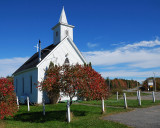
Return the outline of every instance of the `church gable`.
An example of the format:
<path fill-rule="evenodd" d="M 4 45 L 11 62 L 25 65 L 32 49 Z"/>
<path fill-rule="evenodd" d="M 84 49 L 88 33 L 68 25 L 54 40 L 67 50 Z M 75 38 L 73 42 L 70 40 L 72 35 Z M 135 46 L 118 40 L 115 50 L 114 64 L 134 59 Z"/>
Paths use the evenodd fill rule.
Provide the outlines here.
<path fill-rule="evenodd" d="M 79 51 L 78 49 L 72 40 L 67 36 L 64 40 L 57 45 L 57 47 L 55 47 L 41 62 L 36 66 L 39 68 L 43 70 L 47 68 L 48 67 L 50 62 L 52 61 L 55 64 L 59 65 L 63 65 L 67 57 L 70 63 L 70 65 L 78 63 L 81 64 L 87 63 L 86 62 L 82 55 Z"/>

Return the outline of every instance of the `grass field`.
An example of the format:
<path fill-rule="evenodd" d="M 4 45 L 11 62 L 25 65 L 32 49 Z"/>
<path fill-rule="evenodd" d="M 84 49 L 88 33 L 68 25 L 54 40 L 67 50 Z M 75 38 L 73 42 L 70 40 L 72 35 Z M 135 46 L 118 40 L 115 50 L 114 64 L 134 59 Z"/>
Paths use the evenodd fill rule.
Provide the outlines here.
<path fill-rule="evenodd" d="M 73 115 L 71 123 L 68 124 L 66 121 L 66 103 L 61 103 L 54 105 L 46 105 L 46 114 L 47 115 L 43 116 L 42 111 L 42 106 L 31 106 L 30 111 L 29 113 L 27 110 L 27 105 L 21 105 L 19 111 L 15 114 L 14 118 L 10 117 L 6 118 L 4 121 L 0 121 L 0 128 L 52 128 L 98 128 L 127 128 L 128 126 L 121 124 L 109 121 L 105 121 L 100 118 L 103 116 L 109 115 L 113 114 L 123 112 L 131 111 L 133 109 L 124 109 L 124 101 L 120 99 L 120 100 L 116 101 L 115 95 L 106 100 L 105 101 L 105 105 L 108 106 L 113 106 L 111 107 L 106 107 L 106 113 L 102 115 L 101 112 L 101 106 L 100 108 L 101 101 L 84 101 L 78 102 L 81 104 L 75 104 L 71 105 L 71 111 Z M 138 100 L 127 100 L 128 104 L 128 106 L 132 108 L 147 107 L 155 105 L 160 104 L 160 101 L 156 101 L 156 103 L 154 103 L 150 100 L 142 100 L 142 106 L 138 106 Z M 89 104 L 87 105 L 81 105 L 83 104 Z M 129 94 L 127 95 L 132 95 L 132 94 L 127 93 Z M 133 94 L 134 97 L 136 95 L 134 94 Z M 115 107 L 119 107 L 120 108 L 115 108 Z"/>
<path fill-rule="evenodd" d="M 116 123 L 109 121 L 105 121 L 99 118 L 102 116 L 101 111 L 101 107 L 89 106 L 79 105 L 73 104 L 71 107 L 71 111 L 72 111 L 74 115 L 72 119 L 72 121 L 69 125 L 66 121 L 66 115 L 65 117 L 66 111 L 66 104 L 64 103 L 59 103 L 61 104 L 53 105 L 46 105 L 46 114 L 44 117 L 42 114 L 42 106 L 31 106 L 31 110 L 29 113 L 27 110 L 27 106 L 22 105 L 19 111 L 15 116 L 16 117 L 12 118 L 10 117 L 5 119 L 6 128 L 52 128 L 52 127 L 57 128 L 70 128 L 74 127 L 83 128 L 108 128 L 126 128 L 128 127 L 122 124 Z M 106 108 L 106 115 L 116 113 L 129 111 L 122 108 Z"/>

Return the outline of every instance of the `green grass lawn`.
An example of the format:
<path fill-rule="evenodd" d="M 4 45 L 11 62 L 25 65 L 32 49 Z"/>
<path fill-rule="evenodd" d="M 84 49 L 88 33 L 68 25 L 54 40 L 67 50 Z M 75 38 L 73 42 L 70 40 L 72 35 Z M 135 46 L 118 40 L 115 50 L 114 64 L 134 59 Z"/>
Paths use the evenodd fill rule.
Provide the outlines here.
<path fill-rule="evenodd" d="M 72 128 L 76 127 L 81 128 L 126 128 L 128 127 L 122 124 L 116 123 L 109 121 L 105 121 L 99 118 L 101 118 L 102 117 L 101 112 L 101 107 L 91 106 L 89 106 L 74 104 L 71 106 L 71 111 L 72 111 L 74 115 L 72 119 L 71 123 L 68 124 L 66 121 L 66 115 L 65 117 L 66 111 L 66 103 L 58 103 L 60 104 L 52 105 L 46 105 L 46 114 L 44 117 L 42 114 L 42 106 L 31 106 L 31 110 L 29 113 L 27 110 L 27 106 L 21 105 L 21 107 L 19 111 L 15 114 L 14 118 L 9 117 L 4 120 L 5 124 L 6 124 L 6 128 L 53 128 Z M 122 108 L 106 108 L 106 115 L 108 115 L 114 113 L 124 112 L 129 111 Z"/>
<path fill-rule="evenodd" d="M 105 121 L 100 118 L 103 116 L 113 114 L 121 112 L 126 112 L 132 110 L 130 109 L 124 109 L 124 101 L 121 99 L 117 101 L 115 97 L 115 95 L 114 95 L 107 100 L 105 100 L 105 105 L 110 106 L 114 106 L 112 107 L 106 107 L 106 113 L 102 115 L 101 112 L 101 107 L 99 106 L 90 106 L 78 104 L 73 104 L 71 107 L 71 112 L 73 113 L 73 117 L 71 123 L 68 124 L 66 121 L 66 103 L 61 103 L 54 105 L 46 105 L 46 114 L 44 117 L 42 114 L 42 106 L 31 106 L 30 111 L 29 113 L 27 110 L 27 105 L 21 105 L 19 111 L 15 114 L 14 118 L 9 117 L 4 120 L 5 121 L 0 121 L 0 128 L 51 128 L 75 128 L 73 127 L 83 128 L 127 128 L 127 126 L 122 124 L 117 123 L 110 121 Z M 160 101 L 156 101 L 156 103 L 154 103 L 150 100 L 142 100 L 142 106 L 138 106 L 138 100 L 127 100 L 128 106 L 129 107 L 134 108 L 143 107 L 147 107 L 155 105 L 160 104 Z M 101 105 L 101 101 L 83 101 L 79 103 L 97 105 Z M 113 108 L 115 107 L 122 107 L 120 108 Z"/>

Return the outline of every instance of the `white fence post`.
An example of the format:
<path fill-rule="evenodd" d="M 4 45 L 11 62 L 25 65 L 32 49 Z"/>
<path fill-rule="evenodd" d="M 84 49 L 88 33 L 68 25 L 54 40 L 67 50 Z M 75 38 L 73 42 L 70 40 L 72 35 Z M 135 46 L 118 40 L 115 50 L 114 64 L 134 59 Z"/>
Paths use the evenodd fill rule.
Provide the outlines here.
<path fill-rule="evenodd" d="M 43 106 L 43 115 L 45 115 L 45 99 L 43 98 L 42 100 L 43 104 L 42 102 Z"/>
<path fill-rule="evenodd" d="M 18 95 L 17 97 L 17 104 L 19 110 L 19 104 Z"/>
<path fill-rule="evenodd" d="M 139 91 L 137 91 L 137 101 L 139 98 Z"/>
<path fill-rule="evenodd" d="M 70 123 L 70 103 L 68 99 L 67 104 L 67 122 Z"/>
<path fill-rule="evenodd" d="M 125 106 L 124 106 L 126 110 L 128 108 L 127 103 L 126 97 L 126 93 L 123 94 L 124 100 Z"/>
<path fill-rule="evenodd" d="M 104 106 L 104 99 L 102 97 L 102 115 L 105 111 Z"/>
<path fill-rule="evenodd" d="M 118 100 L 118 90 L 117 92 L 117 102 Z"/>
<path fill-rule="evenodd" d="M 153 90 L 152 95 L 153 99 L 153 103 L 155 103 L 155 94 Z"/>
<path fill-rule="evenodd" d="M 30 111 L 29 101 L 29 97 L 27 97 L 27 99 L 28 111 Z"/>
<path fill-rule="evenodd" d="M 140 91 L 139 89 L 138 94 L 139 106 L 141 106 L 141 96 Z"/>

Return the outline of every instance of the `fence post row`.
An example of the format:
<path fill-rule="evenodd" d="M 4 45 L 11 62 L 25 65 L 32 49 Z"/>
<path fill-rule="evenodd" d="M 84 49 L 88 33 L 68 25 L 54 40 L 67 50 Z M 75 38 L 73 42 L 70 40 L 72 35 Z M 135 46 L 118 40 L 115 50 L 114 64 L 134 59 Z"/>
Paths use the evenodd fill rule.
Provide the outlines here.
<path fill-rule="evenodd" d="M 123 94 L 125 106 L 124 107 L 126 110 L 128 108 L 127 103 L 126 97 L 126 93 Z"/>
<path fill-rule="evenodd" d="M 29 101 L 29 97 L 27 95 L 27 99 L 28 111 L 30 111 Z"/>

